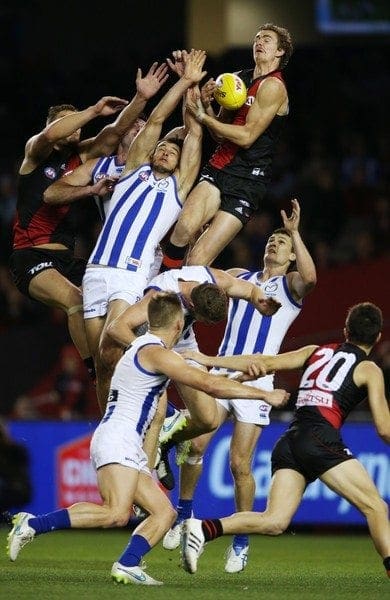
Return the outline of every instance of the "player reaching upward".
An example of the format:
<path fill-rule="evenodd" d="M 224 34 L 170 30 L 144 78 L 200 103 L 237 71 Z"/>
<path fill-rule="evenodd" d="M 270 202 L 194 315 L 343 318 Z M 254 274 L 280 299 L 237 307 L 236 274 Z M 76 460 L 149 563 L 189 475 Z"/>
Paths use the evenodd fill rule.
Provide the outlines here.
<path fill-rule="evenodd" d="M 186 206 L 182 213 L 165 249 L 164 264 L 168 269 L 182 265 L 187 246 L 205 224 L 210 225 L 191 249 L 187 261 L 189 265 L 210 265 L 224 248 L 237 234 L 259 207 L 264 197 L 269 180 L 275 145 L 289 110 L 288 96 L 281 70 L 287 65 L 293 49 L 290 34 L 286 29 L 268 23 L 260 27 L 253 42 L 254 69 L 238 72 L 248 86 L 248 95 L 246 103 L 229 117 L 232 122 L 227 122 L 227 112 L 222 110 L 222 118 L 216 118 L 210 107 L 210 100 L 205 107 L 200 100 L 190 102 L 188 106 L 198 120 L 221 142 L 210 160 L 201 172 L 199 182 L 191 192 Z M 209 86 L 209 96 L 213 88 Z"/>

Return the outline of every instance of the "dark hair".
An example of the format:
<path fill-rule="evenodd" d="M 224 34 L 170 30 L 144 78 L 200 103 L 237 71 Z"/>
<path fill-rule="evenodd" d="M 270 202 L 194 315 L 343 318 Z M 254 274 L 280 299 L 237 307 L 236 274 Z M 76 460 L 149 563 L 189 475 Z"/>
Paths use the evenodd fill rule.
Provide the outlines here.
<path fill-rule="evenodd" d="M 268 30 L 272 31 L 276 33 L 278 38 L 278 49 L 284 50 L 284 53 L 280 59 L 279 68 L 282 69 L 286 67 L 293 52 L 293 45 L 290 33 L 287 29 L 276 25 L 272 23 L 266 23 L 259 27 L 259 31 Z"/>
<path fill-rule="evenodd" d="M 196 318 L 201 321 L 212 323 L 216 323 L 227 318 L 228 301 L 226 293 L 222 288 L 214 284 L 208 283 L 203 283 L 193 288 L 191 294 L 191 298 L 193 305 L 193 310 Z"/>
<path fill-rule="evenodd" d="M 184 140 L 182 138 L 175 136 L 171 137 L 164 137 L 159 143 L 163 141 L 166 142 L 172 143 L 176 145 L 182 150 Z"/>
<path fill-rule="evenodd" d="M 68 104 L 62 104 L 58 105 L 55 105 L 50 107 L 48 111 L 47 118 L 47 123 L 49 123 L 55 120 L 56 119 L 58 114 L 64 111 L 74 112 L 78 112 L 78 110 L 74 105 Z"/>
<path fill-rule="evenodd" d="M 348 311 L 345 325 L 347 332 L 347 340 L 352 343 L 367 345 L 371 346 L 375 344 L 377 337 L 381 330 L 383 325 L 383 318 L 381 309 L 375 305 L 369 302 L 364 302 L 352 306 Z"/>
<path fill-rule="evenodd" d="M 148 320 L 150 328 L 160 328 L 165 327 L 171 324 L 178 314 L 182 313 L 182 306 L 179 298 L 177 294 L 173 292 L 159 292 L 154 296 L 152 297 L 148 305 Z"/>

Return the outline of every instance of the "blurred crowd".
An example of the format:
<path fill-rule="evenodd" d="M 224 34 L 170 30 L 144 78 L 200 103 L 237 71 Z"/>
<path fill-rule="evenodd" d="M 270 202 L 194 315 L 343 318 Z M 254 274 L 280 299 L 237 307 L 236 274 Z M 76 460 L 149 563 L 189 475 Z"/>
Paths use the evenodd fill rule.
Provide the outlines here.
<path fill-rule="evenodd" d="M 314 258 L 320 278 L 323 270 L 354 263 L 363 265 L 381 256 L 389 256 L 390 220 L 389 174 L 390 156 L 390 139 L 383 126 L 386 120 L 389 89 L 389 75 L 384 73 L 382 57 L 388 50 L 382 46 L 362 47 L 329 47 L 319 48 L 299 48 L 291 61 L 286 74 L 291 101 L 291 117 L 276 152 L 272 182 L 267 199 L 261 209 L 215 262 L 215 266 L 222 268 L 238 266 L 256 270 L 261 262 L 266 240 L 274 228 L 280 226 L 280 208 L 290 211 L 290 198 L 298 197 L 302 210 L 302 235 Z M 29 113 L 16 116 L 18 104 L 0 103 L 0 123 L 4 127 L 6 143 L 0 151 L 0 335 L 15 326 L 47 318 L 49 309 L 22 296 L 13 285 L 8 270 L 8 258 L 11 252 L 12 226 L 16 203 L 16 175 L 25 140 L 42 126 L 48 105 L 63 101 L 71 102 L 83 108 L 100 97 L 101 87 L 83 72 L 73 73 L 73 82 L 62 73 L 45 73 L 37 84 L 47 97 L 41 96 L 37 106 L 32 98 Z M 13 415 L 18 418 L 37 418 L 43 416 L 67 419 L 94 414 L 93 391 L 85 377 L 76 352 L 66 345 L 60 352 L 44 384 L 39 383 L 26 395 L 19 396 L 13 408 Z M 92 202 L 81 202 L 79 208 L 77 254 L 87 258 L 99 229 L 99 216 Z M 251 65 L 251 59 L 247 51 L 230 51 L 219 58 L 209 58 L 208 70 L 209 76 Z M 390 341 L 378 345 L 377 356 L 389 387 L 390 367 Z M 212 140 L 206 134 L 204 148 L 206 156 L 212 151 Z M 124 94 L 124 90 L 117 90 L 111 81 L 108 93 Z M 64 320 L 56 315 L 56 327 L 65 327 Z M 34 105 L 40 108 L 40 122 L 33 113 Z"/>

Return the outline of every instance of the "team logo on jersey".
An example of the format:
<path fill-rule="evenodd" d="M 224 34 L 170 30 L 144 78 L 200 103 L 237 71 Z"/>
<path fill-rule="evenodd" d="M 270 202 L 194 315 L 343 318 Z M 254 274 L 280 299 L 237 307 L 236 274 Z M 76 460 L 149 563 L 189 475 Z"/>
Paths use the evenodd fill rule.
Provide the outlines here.
<path fill-rule="evenodd" d="M 44 170 L 45 176 L 52 180 L 56 178 L 56 172 L 54 168 L 52 167 L 46 167 Z"/>
<path fill-rule="evenodd" d="M 264 170 L 261 169 L 257 167 L 252 170 L 252 175 L 259 176 L 263 176 L 265 175 Z"/>
<path fill-rule="evenodd" d="M 266 284 L 265 288 L 264 288 L 267 293 L 274 293 L 277 291 L 278 287 L 278 283 L 274 281 L 275 282 L 270 282 Z"/>
<path fill-rule="evenodd" d="M 246 102 L 245 100 L 245 105 L 247 106 L 251 106 L 254 102 L 255 101 L 255 97 L 253 96 L 248 96 Z"/>
<path fill-rule="evenodd" d="M 160 191 L 165 192 L 167 189 L 169 185 L 169 181 L 167 179 L 163 179 L 158 182 L 157 187 Z"/>
<path fill-rule="evenodd" d="M 139 178 L 144 181 L 147 181 L 149 178 L 149 173 L 145 171 L 143 171 L 139 173 Z"/>

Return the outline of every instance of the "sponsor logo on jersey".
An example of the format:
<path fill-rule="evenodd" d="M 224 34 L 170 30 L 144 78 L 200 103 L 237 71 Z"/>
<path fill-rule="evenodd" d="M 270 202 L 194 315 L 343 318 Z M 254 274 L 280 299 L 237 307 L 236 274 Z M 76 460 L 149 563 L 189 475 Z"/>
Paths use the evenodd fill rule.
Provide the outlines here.
<path fill-rule="evenodd" d="M 98 181 L 103 179 L 107 177 L 108 176 L 104 173 L 97 173 L 95 177 L 95 180 Z"/>
<path fill-rule="evenodd" d="M 255 100 L 255 96 L 248 96 L 246 101 L 245 104 L 245 105 L 250 106 L 253 104 Z"/>
<path fill-rule="evenodd" d="M 51 268 L 53 268 L 53 262 L 51 261 L 47 262 L 43 262 L 36 265 L 27 271 L 32 275 L 35 274 L 40 271 L 44 269 Z"/>
<path fill-rule="evenodd" d="M 127 257 L 125 261 L 126 263 L 137 267 L 138 269 L 141 265 L 142 263 L 143 262 L 138 259 L 136 259 L 132 257 Z"/>
<path fill-rule="evenodd" d="M 54 168 L 52 167 L 46 167 L 44 170 L 44 174 L 45 174 L 47 178 L 54 180 L 56 177 L 56 172 Z"/>
<path fill-rule="evenodd" d="M 147 181 L 149 178 L 149 173 L 145 171 L 143 171 L 139 173 L 139 178 L 144 181 Z"/>

